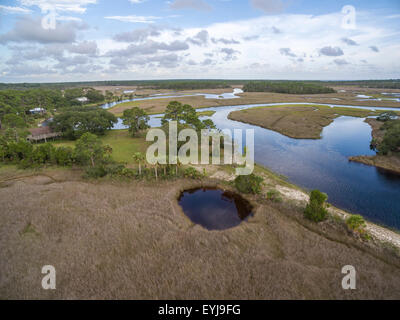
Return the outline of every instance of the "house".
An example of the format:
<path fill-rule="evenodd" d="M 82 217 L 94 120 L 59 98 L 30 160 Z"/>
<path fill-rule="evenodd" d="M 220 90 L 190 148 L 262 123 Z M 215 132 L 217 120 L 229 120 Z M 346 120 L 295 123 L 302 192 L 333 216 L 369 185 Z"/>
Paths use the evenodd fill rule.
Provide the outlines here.
<path fill-rule="evenodd" d="M 47 111 L 43 108 L 33 108 L 35 109 L 31 109 L 28 111 L 32 114 L 45 114 L 46 112 Z"/>
<path fill-rule="evenodd" d="M 27 138 L 28 141 L 32 142 L 36 142 L 43 141 L 47 142 L 47 139 L 59 137 L 61 136 L 61 132 L 53 132 L 49 126 L 42 126 L 42 127 L 27 129 L 31 133 L 30 134 Z"/>
<path fill-rule="evenodd" d="M 76 99 L 76 100 L 82 103 L 88 102 L 90 100 L 86 97 L 79 97 L 77 98 Z"/>

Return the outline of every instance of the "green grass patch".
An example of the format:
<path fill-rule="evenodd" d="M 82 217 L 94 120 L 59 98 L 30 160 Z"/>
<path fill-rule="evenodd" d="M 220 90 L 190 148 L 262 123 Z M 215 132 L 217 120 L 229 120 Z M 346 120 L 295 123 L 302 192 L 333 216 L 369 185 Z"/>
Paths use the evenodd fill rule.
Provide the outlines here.
<path fill-rule="evenodd" d="M 216 111 L 208 110 L 210 111 L 205 111 L 197 112 L 196 114 L 199 116 L 206 116 L 210 117 L 215 114 Z"/>
<path fill-rule="evenodd" d="M 132 137 L 129 133 L 127 129 L 123 130 L 112 130 L 106 133 L 106 135 L 99 137 L 103 143 L 111 146 L 113 150 L 112 156 L 115 161 L 122 162 L 129 164 L 133 164 L 134 162 L 132 156 L 135 152 L 141 152 L 145 153 L 149 144 L 150 143 L 146 142 L 143 136 L 136 137 Z M 61 142 L 55 142 L 54 145 L 57 146 L 64 146 L 75 147 L 75 141 L 63 141 Z"/>

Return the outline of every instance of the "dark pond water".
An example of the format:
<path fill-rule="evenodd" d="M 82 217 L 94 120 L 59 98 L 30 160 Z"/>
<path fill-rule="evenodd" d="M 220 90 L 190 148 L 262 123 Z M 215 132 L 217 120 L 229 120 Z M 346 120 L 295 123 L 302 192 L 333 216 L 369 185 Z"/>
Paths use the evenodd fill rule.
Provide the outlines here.
<path fill-rule="evenodd" d="M 185 191 L 181 194 L 178 200 L 184 212 L 192 222 L 200 225 L 209 230 L 219 230 L 228 229 L 237 226 L 249 216 L 252 215 L 252 207 L 250 203 L 239 195 L 235 193 L 215 188 L 197 188 Z"/>

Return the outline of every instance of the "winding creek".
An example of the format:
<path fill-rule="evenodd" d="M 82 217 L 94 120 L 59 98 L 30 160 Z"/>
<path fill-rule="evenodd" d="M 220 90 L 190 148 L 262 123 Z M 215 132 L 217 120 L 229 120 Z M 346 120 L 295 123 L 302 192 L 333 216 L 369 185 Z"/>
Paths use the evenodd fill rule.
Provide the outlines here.
<path fill-rule="evenodd" d="M 348 156 L 367 155 L 372 155 L 376 153 L 370 150 L 371 130 L 369 125 L 365 123 L 363 118 L 341 116 L 328 126 L 323 129 L 321 140 L 296 139 L 290 138 L 271 130 L 227 119 L 229 112 L 260 106 L 269 106 L 288 103 L 282 102 L 274 104 L 260 104 L 202 108 L 201 111 L 214 110 L 215 114 L 210 117 L 219 129 L 255 129 L 255 159 L 256 163 L 266 166 L 275 172 L 286 176 L 290 182 L 308 189 L 319 189 L 328 194 L 330 203 L 349 212 L 362 214 L 370 221 L 400 230 L 400 176 L 389 173 L 374 167 L 348 161 Z M 160 126 L 160 115 L 152 115 L 149 124 L 153 127 Z M 343 107 L 354 108 L 388 110 L 400 110 L 395 108 L 376 108 L 370 107 L 337 105 Z M 120 120 L 113 128 L 118 129 L 124 128 Z M 131 100 L 138 101 L 145 99 L 158 99 L 162 96 L 151 97 Z M 108 108 L 116 104 L 105 104 L 103 108 Z M 231 96 L 218 95 L 220 99 Z M 171 95 L 161 97 L 179 97 Z"/>

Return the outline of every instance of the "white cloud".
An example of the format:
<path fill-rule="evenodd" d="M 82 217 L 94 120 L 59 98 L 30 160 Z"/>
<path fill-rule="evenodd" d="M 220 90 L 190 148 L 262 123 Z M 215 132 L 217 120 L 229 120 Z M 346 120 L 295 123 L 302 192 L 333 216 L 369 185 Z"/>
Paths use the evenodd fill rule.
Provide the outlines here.
<path fill-rule="evenodd" d="M 48 10 L 53 9 L 56 11 L 60 11 L 78 13 L 82 14 L 86 12 L 86 7 L 91 4 L 96 4 L 98 0 L 19 0 L 20 3 L 25 6 L 35 6 L 39 7 L 42 11 L 47 12 Z"/>
<path fill-rule="evenodd" d="M 127 16 L 107 16 L 104 18 L 109 19 L 117 20 L 122 22 L 139 23 L 154 23 L 156 19 L 157 20 L 161 19 L 160 17 L 152 16 L 143 16 L 131 15 Z"/>
<path fill-rule="evenodd" d="M 0 35 L 0 43 L 16 42 L 19 43 L 23 42 L 50 43 L 73 43 L 76 39 L 77 31 L 88 29 L 86 24 L 74 21 L 61 22 L 57 23 L 55 29 L 43 29 L 40 19 L 29 17 L 31 16 L 21 16 L 16 22 L 14 28 L 8 32 Z"/>
<path fill-rule="evenodd" d="M 8 12 L 6 13 L 21 14 L 27 14 L 32 12 L 31 10 L 26 8 L 20 7 L 14 7 L 10 6 L 0 5 L 0 12 L 3 11 Z"/>

